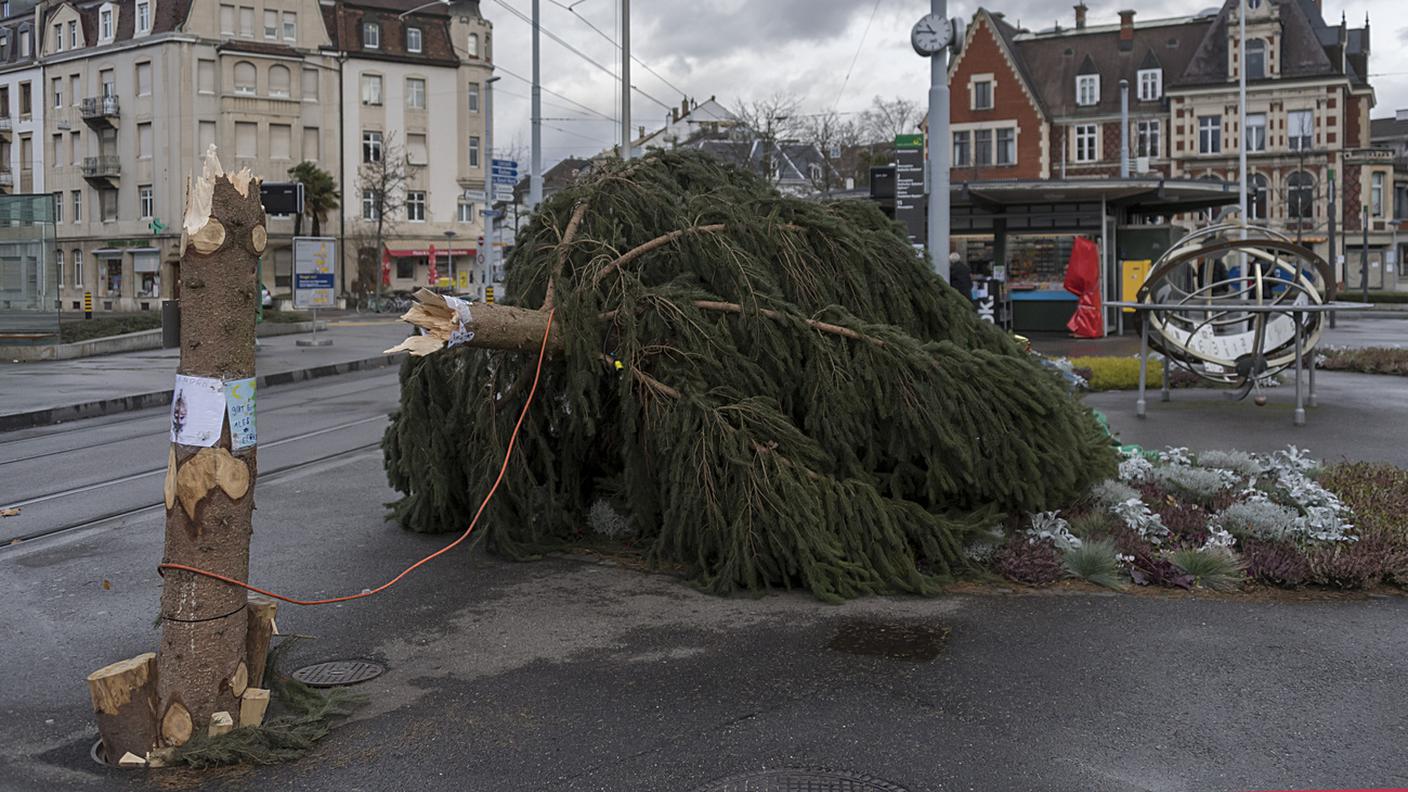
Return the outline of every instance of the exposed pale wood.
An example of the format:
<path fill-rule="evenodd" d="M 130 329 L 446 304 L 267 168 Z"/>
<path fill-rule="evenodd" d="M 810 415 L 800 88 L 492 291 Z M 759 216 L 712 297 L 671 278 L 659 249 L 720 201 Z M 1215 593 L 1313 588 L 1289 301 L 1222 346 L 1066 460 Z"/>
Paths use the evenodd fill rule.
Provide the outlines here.
<path fill-rule="evenodd" d="M 109 761 L 130 752 L 143 755 L 156 743 L 157 727 L 157 669 L 156 654 L 148 652 L 133 658 L 110 664 L 90 674 L 87 680 L 98 727 Z"/>
<path fill-rule="evenodd" d="M 211 218 L 198 230 L 190 234 L 188 243 L 199 252 L 208 255 L 216 251 L 223 245 L 226 238 L 226 231 L 224 225 L 218 220 Z"/>
<path fill-rule="evenodd" d="M 183 230 L 188 236 L 194 234 L 204 226 L 211 216 L 216 179 L 224 172 L 216 153 L 216 147 L 213 143 L 208 146 L 202 160 L 202 174 L 198 177 L 187 180 L 186 208 L 182 224 Z"/>
<path fill-rule="evenodd" d="M 195 520 L 197 507 L 206 496 L 215 484 L 218 459 L 214 449 L 204 447 L 178 466 L 176 478 L 176 497 L 189 519 Z"/>
<path fill-rule="evenodd" d="M 230 682 L 230 688 L 232 693 L 237 697 L 241 697 L 248 688 L 249 680 L 249 674 L 247 666 L 245 662 L 241 661 L 237 667 L 235 672 L 232 676 Z"/>
<path fill-rule="evenodd" d="M 554 268 L 549 277 L 543 306 L 543 310 L 554 308 L 555 290 L 555 284 L 562 276 L 571 245 L 589 205 L 586 201 L 581 201 L 575 208 L 563 235 L 559 243 Z"/>
<path fill-rule="evenodd" d="M 270 690 L 257 688 L 248 688 L 241 699 L 239 724 L 240 728 L 261 725 L 270 701 Z"/>
<path fill-rule="evenodd" d="M 143 757 L 129 751 L 123 754 L 117 763 L 120 768 L 139 768 L 147 766 L 147 760 Z"/>
<path fill-rule="evenodd" d="M 175 749 L 168 747 L 151 749 L 146 755 L 147 766 L 151 768 L 160 768 L 168 766 L 174 759 L 175 755 Z"/>
<path fill-rule="evenodd" d="M 249 671 L 249 685 L 254 688 L 264 687 L 267 657 L 272 636 L 276 633 L 274 621 L 277 611 L 277 602 L 259 595 L 250 594 L 247 603 L 248 625 L 246 644 L 246 661 Z"/>
<path fill-rule="evenodd" d="M 265 226 L 259 225 L 254 227 L 251 233 L 251 242 L 253 249 L 256 253 L 261 253 L 266 249 L 268 235 Z"/>
<path fill-rule="evenodd" d="M 212 714 L 208 728 L 208 736 L 213 737 L 217 737 L 231 732 L 234 728 L 234 720 L 230 713 L 225 711 L 220 711 Z"/>
<path fill-rule="evenodd" d="M 189 711 L 183 704 L 178 701 L 171 703 L 161 721 L 161 740 L 166 746 L 179 747 L 189 741 L 193 733 L 193 722 Z"/>
<path fill-rule="evenodd" d="M 470 306 L 471 319 L 467 327 L 476 334 L 468 344 L 473 347 L 528 352 L 539 350 L 549 317 L 547 312 L 497 304 L 476 303 Z M 402 344 L 387 350 L 386 354 L 407 351 L 416 356 L 424 356 L 442 348 L 458 324 L 457 314 L 447 306 L 441 296 L 422 288 L 413 295 L 419 304 L 403 315 L 402 319 L 426 331 L 426 335 L 411 336 Z M 548 343 L 549 351 L 561 350 L 563 341 L 556 324 Z"/>
<path fill-rule="evenodd" d="M 169 450 L 168 465 L 163 487 L 165 507 L 169 510 L 175 505 L 176 491 L 176 483 L 177 463 L 175 449 L 173 446 Z"/>
<path fill-rule="evenodd" d="M 243 461 L 232 456 L 225 448 L 216 449 L 217 461 L 215 475 L 215 481 L 231 500 L 237 500 L 241 498 L 247 493 L 250 482 L 249 470 Z"/>

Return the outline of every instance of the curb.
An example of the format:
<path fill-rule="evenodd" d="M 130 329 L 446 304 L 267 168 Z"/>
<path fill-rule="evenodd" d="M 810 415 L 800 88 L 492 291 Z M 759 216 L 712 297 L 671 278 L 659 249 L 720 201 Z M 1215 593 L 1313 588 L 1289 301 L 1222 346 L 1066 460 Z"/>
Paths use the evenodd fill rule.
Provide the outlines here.
<path fill-rule="evenodd" d="M 0 415 L 0 432 L 51 425 L 79 419 L 96 417 L 166 405 L 171 401 L 173 389 L 163 390 L 68 405 L 21 413 Z M 380 355 L 363 359 L 256 376 L 256 388 L 270 387 L 396 365 L 406 357 L 406 352 L 393 355 Z"/>

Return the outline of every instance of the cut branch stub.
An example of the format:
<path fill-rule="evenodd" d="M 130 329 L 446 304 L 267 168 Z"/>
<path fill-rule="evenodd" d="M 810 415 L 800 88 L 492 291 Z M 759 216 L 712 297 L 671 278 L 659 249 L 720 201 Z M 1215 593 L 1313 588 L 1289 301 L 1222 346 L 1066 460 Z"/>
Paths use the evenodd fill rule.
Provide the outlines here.
<path fill-rule="evenodd" d="M 181 702 L 176 701 L 169 706 L 161 721 L 161 737 L 163 744 L 167 746 L 178 747 L 189 741 L 194 731 L 194 723 L 188 710 Z"/>

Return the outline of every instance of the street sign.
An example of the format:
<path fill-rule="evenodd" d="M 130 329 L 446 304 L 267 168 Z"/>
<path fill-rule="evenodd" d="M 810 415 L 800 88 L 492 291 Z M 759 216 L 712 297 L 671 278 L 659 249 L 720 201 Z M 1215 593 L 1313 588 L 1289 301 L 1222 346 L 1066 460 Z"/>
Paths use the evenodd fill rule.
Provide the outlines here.
<path fill-rule="evenodd" d="M 295 215 L 303 213 L 304 203 L 304 185 L 300 182 L 265 182 L 260 184 L 261 202 L 266 213 L 272 215 Z"/>
<path fill-rule="evenodd" d="M 904 134 L 896 135 L 895 140 L 895 146 L 897 150 L 914 149 L 923 149 L 923 134 L 917 133 L 915 134 Z"/>
<path fill-rule="evenodd" d="M 293 242 L 294 274 L 293 287 L 294 308 L 307 308 L 332 307 L 335 301 L 335 239 L 331 237 L 294 237 Z"/>
<path fill-rule="evenodd" d="M 488 218 L 495 218 L 499 217 L 503 214 L 495 210 L 487 209 L 481 209 L 480 212 L 481 216 Z"/>
<path fill-rule="evenodd" d="M 464 190 L 462 194 L 463 201 L 477 203 L 482 203 L 486 198 L 486 193 L 482 190 Z"/>
<path fill-rule="evenodd" d="M 907 237 L 912 245 L 923 246 L 927 239 L 927 226 L 926 217 L 927 209 L 924 185 L 924 158 L 923 135 L 897 135 L 895 139 L 896 151 L 895 182 L 895 218 L 905 226 Z"/>
<path fill-rule="evenodd" d="M 518 167 L 518 162 L 514 160 L 500 159 L 496 158 L 492 160 L 491 165 L 496 168 L 506 168 L 516 170 Z"/>
<path fill-rule="evenodd" d="M 503 185 L 511 188 L 517 184 L 518 180 L 516 176 L 502 176 L 496 174 L 492 176 L 492 181 L 494 185 Z"/>
<path fill-rule="evenodd" d="M 513 202 L 515 197 L 512 189 L 500 187 L 496 186 L 494 193 L 494 200 L 497 202 Z"/>

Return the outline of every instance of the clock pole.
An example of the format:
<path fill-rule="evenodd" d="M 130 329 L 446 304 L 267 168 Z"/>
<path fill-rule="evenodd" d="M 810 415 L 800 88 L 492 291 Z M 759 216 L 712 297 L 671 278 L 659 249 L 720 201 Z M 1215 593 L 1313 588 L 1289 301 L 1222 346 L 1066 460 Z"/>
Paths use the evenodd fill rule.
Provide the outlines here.
<path fill-rule="evenodd" d="M 949 248 L 950 230 L 950 169 L 951 149 L 949 129 L 950 112 L 947 76 L 947 55 L 949 45 L 930 55 L 931 81 L 928 97 L 929 103 L 928 111 L 929 195 L 927 224 L 929 253 L 933 269 L 947 282 L 950 276 Z M 931 0 L 932 17 L 947 24 L 946 0 Z"/>

